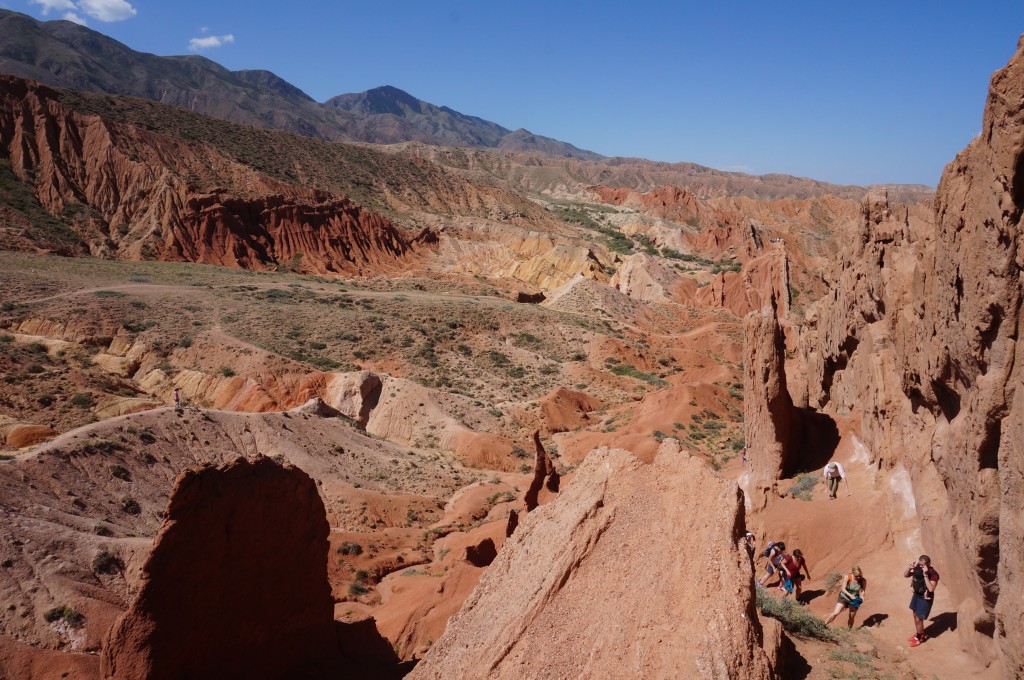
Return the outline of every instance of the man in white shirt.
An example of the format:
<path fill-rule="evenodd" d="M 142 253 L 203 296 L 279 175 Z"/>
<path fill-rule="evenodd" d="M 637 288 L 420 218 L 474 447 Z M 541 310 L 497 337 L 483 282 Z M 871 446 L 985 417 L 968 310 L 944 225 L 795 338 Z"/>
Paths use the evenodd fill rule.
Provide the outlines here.
<path fill-rule="evenodd" d="M 832 461 L 826 466 L 823 471 L 824 480 L 829 489 L 830 499 L 836 499 L 840 481 L 846 479 L 845 471 L 840 463 Z"/>

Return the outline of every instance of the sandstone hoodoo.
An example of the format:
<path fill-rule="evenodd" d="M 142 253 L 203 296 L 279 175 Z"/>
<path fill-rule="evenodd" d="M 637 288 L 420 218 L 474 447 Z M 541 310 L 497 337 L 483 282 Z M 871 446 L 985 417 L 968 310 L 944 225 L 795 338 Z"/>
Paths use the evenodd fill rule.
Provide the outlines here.
<path fill-rule="evenodd" d="M 502 549 L 472 595 L 409 678 L 662 677 L 770 678 L 773 673 L 761 644 L 762 631 L 755 613 L 749 558 L 740 544 L 744 531 L 741 495 L 736 485 L 715 475 L 705 462 L 682 451 L 674 440 L 665 440 L 653 464 L 644 464 L 625 450 L 595 450 L 577 470 L 572 483 L 553 501 L 529 513 Z M 715 569 L 680 568 L 679 553 L 681 544 Z M 693 625 L 696 611 L 700 611 L 700 625 Z"/>
<path fill-rule="evenodd" d="M 133 604 L 113 628 L 102 652 L 102 677 L 120 680 L 136 678 L 224 677 L 275 678 L 290 674 L 312 675 L 338 668 L 341 658 L 333 620 L 333 604 L 327 576 L 328 525 L 315 482 L 301 470 L 263 457 L 182 473 L 173 489 L 164 522 L 144 567 L 141 586 Z"/>

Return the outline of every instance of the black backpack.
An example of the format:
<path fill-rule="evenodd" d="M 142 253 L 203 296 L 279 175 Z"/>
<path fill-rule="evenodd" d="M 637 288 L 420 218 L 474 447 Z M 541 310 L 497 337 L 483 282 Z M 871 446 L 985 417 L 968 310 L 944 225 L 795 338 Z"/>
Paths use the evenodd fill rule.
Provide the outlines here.
<path fill-rule="evenodd" d="M 781 551 L 785 549 L 784 543 L 780 542 L 769 542 L 766 548 L 763 553 L 766 558 L 770 557 L 773 550 L 777 548 Z"/>

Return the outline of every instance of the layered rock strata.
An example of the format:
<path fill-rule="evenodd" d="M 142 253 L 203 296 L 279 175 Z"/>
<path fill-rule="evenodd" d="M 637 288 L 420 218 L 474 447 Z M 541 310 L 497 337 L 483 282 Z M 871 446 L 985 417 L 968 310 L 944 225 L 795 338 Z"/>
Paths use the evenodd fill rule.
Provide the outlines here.
<path fill-rule="evenodd" d="M 469 599 L 409 678 L 648 677 L 769 678 L 772 672 L 761 644 L 762 632 L 755 611 L 749 558 L 739 544 L 744 530 L 741 494 L 735 484 L 716 476 L 704 461 L 681 451 L 676 440 L 665 440 L 654 463 L 647 466 L 627 451 L 600 449 L 590 454 L 575 474 L 573 482 L 555 500 L 526 515 L 519 529 L 509 538 Z M 712 569 L 679 568 L 679 545 L 716 568 Z"/>
<path fill-rule="evenodd" d="M 311 273 L 348 272 L 393 267 L 412 250 L 413 239 L 408 239 L 383 218 L 360 208 L 344 197 L 317 190 L 301 188 L 272 179 L 230 159 L 211 147 L 188 143 L 131 126 L 72 111 L 58 101 L 57 92 L 33 82 L 4 76 L 0 81 L 0 152 L 10 158 L 13 173 L 22 181 L 30 183 L 42 207 L 74 224 L 93 256 L 195 262 L 256 269 L 284 266 Z M 419 241 L 431 241 L 431 234 L 420 234 Z"/>

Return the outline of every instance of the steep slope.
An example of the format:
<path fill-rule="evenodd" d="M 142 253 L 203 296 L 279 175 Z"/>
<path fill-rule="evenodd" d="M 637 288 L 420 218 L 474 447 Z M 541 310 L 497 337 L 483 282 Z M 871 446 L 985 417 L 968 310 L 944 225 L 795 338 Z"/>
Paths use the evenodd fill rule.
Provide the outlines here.
<path fill-rule="evenodd" d="M 734 483 L 718 478 L 704 462 L 681 451 L 676 441 L 666 440 L 653 464 L 645 465 L 625 450 L 597 450 L 587 457 L 558 498 L 527 515 L 442 636 L 409 678 L 659 677 L 768 678 L 772 673 L 761 645 L 763 635 L 755 613 L 749 558 L 740 543 L 744 531 L 741 495 Z M 681 544 L 694 556 L 714 569 L 684 568 L 678 563 Z"/>
<path fill-rule="evenodd" d="M 887 517 L 904 518 L 907 504 L 920 523 L 920 542 L 943 571 L 942 583 L 955 603 L 960 645 L 986 665 L 997 658 L 1007 678 L 1024 675 L 1024 608 L 1019 597 L 1024 561 L 1020 540 L 1024 502 L 1020 481 L 1024 472 L 1024 395 L 1019 388 L 1024 362 L 1018 337 L 1021 320 L 1021 224 L 1024 202 L 1024 40 L 1009 64 L 992 78 L 980 135 L 947 166 L 938 190 L 934 225 L 923 223 L 905 210 L 889 204 L 883 192 L 865 198 L 860 232 L 843 254 L 831 281 L 832 292 L 809 311 L 798 340 L 807 373 L 806 391 L 795 389 L 794 400 L 838 417 L 849 413 L 858 423 L 865 464 L 900 479 L 909 492 L 887 498 Z"/>
<path fill-rule="evenodd" d="M 289 263 L 308 272 L 353 272 L 400 266 L 401 259 L 410 253 L 413 242 L 384 219 L 359 208 L 344 197 L 283 184 L 232 161 L 210 147 L 182 142 L 132 127 L 111 124 L 95 116 L 78 115 L 56 101 L 57 92 L 27 81 L 4 77 L 0 103 L 0 129 L 3 133 L 2 154 L 9 157 L 14 175 L 31 185 L 43 209 L 72 223 L 92 254 L 122 258 L 196 262 L 248 268 L 270 268 Z"/>

